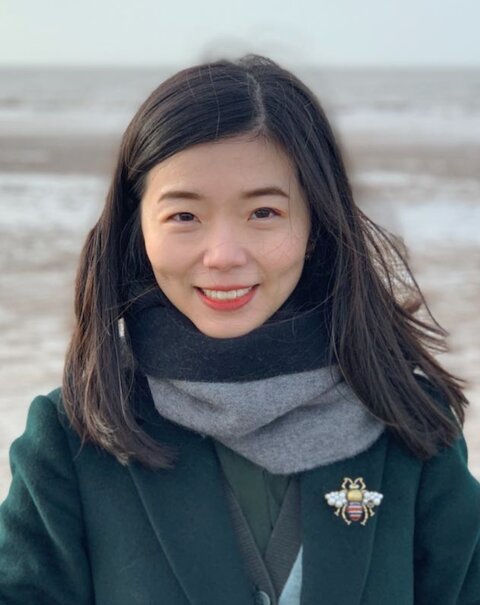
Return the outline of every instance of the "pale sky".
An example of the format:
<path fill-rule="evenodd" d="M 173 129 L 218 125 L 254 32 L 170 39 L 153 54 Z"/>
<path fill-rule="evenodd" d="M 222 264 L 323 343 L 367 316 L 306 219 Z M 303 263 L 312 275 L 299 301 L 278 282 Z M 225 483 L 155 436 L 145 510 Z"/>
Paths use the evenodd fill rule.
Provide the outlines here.
<path fill-rule="evenodd" d="M 292 65 L 375 66 L 480 66 L 480 0 L 167 0 L 0 0 L 0 65 L 54 64 L 59 65 L 160 65 L 184 66 L 199 60 L 257 52 Z"/>

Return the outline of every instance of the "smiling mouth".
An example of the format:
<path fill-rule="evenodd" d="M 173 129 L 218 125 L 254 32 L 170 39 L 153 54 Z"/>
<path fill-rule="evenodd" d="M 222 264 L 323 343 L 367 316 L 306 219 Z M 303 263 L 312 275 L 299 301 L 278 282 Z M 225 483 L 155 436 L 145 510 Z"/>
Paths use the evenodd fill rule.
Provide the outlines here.
<path fill-rule="evenodd" d="M 207 297 L 214 300 L 234 300 L 242 297 L 249 293 L 255 286 L 250 286 L 250 287 L 228 290 L 219 290 L 199 288 L 203 293 Z"/>
<path fill-rule="evenodd" d="M 198 293 L 201 299 L 208 306 L 213 309 L 220 310 L 235 310 L 245 306 L 255 296 L 260 284 L 256 284 L 252 286 L 244 286 L 235 284 L 231 286 L 223 286 L 219 285 L 212 288 L 202 288 L 194 285 L 194 288 Z"/>

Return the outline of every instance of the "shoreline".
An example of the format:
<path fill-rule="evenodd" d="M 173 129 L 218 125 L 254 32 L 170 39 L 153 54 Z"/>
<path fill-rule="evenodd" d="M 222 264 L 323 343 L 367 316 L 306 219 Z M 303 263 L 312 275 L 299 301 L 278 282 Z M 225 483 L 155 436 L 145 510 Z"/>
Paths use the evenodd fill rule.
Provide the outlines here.
<path fill-rule="evenodd" d="M 402 144 L 389 139 L 372 141 L 366 133 L 354 134 L 347 138 L 340 135 L 342 151 L 350 177 L 366 171 L 427 174 L 436 177 L 448 177 L 453 179 L 478 180 L 480 173 L 480 141 L 476 144 L 469 142 L 461 144 L 457 142 L 436 144 L 425 142 Z M 109 174 L 113 171 L 120 142 L 120 135 L 86 135 L 28 136 L 1 136 L 2 146 L 0 150 L 0 172 L 33 172 L 59 174 L 88 174 L 104 176 Z"/>

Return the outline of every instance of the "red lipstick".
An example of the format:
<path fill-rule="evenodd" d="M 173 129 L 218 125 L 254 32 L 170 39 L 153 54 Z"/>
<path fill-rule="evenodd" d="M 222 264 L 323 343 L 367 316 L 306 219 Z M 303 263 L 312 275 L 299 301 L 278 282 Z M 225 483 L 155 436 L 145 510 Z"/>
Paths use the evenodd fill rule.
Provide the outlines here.
<path fill-rule="evenodd" d="M 200 288 L 196 288 L 197 291 L 201 300 L 209 307 L 216 310 L 229 311 L 238 309 L 244 306 L 250 302 L 254 296 L 258 287 L 258 284 L 251 288 L 251 290 L 242 296 L 231 300 L 224 300 L 209 298 Z M 231 286 L 227 287 L 223 286 L 224 287 L 213 287 L 208 289 L 223 291 L 232 290 L 238 290 L 249 286 Z"/>

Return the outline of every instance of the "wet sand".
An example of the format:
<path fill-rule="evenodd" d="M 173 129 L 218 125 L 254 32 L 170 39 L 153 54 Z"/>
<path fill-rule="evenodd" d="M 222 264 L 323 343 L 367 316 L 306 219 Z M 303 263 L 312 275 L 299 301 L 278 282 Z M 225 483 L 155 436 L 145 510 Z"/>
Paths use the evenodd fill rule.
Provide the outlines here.
<path fill-rule="evenodd" d="M 3 387 L 0 397 L 0 502 L 6 493 L 9 484 L 8 449 L 11 441 L 23 431 L 29 402 L 37 393 L 46 393 L 60 384 L 63 359 L 72 319 L 72 294 L 76 262 L 88 225 L 81 221 L 72 233 L 63 234 L 57 230 L 44 229 L 34 234 L 25 232 L 20 225 L 2 232 L 1 257 L 0 322 L 3 343 L 0 348 L 0 377 Z M 467 380 L 467 394 L 471 402 L 465 429 L 470 451 L 470 465 L 473 473 L 480 479 L 480 315 L 477 308 L 480 295 L 480 247 L 470 242 L 455 241 L 432 246 L 413 245 L 411 251 L 411 264 L 434 315 L 450 334 L 450 352 L 441 358 L 447 368 Z M 416 204 L 415 197 L 401 186 L 396 191 L 363 183 L 361 173 L 370 170 L 447 177 L 460 186 L 476 181 L 480 172 L 480 145 L 446 146 L 402 146 L 380 141 L 373 143 L 358 137 L 349 142 L 348 163 L 353 173 L 356 192 L 361 205 L 371 217 L 394 230 L 398 204 Z M 68 140 L 60 137 L 40 138 L 2 138 L 0 153 L 0 173 L 63 175 L 98 176 L 98 185 L 91 185 L 99 193 L 98 210 L 103 202 L 101 193 L 106 189 L 108 177 L 114 163 L 113 155 L 118 139 L 83 137 Z M 470 196 L 471 204 L 480 204 L 474 190 Z M 96 211 L 93 203 L 92 218 Z M 424 226 L 426 234 L 430 225 Z"/>
<path fill-rule="evenodd" d="M 60 174 L 85 174 L 108 175 L 113 169 L 115 153 L 119 143 L 119 137 L 95 137 L 89 134 L 83 137 L 68 138 L 64 136 L 36 137 L 20 137 L 2 136 L 0 148 L 0 172 L 12 172 Z"/>

